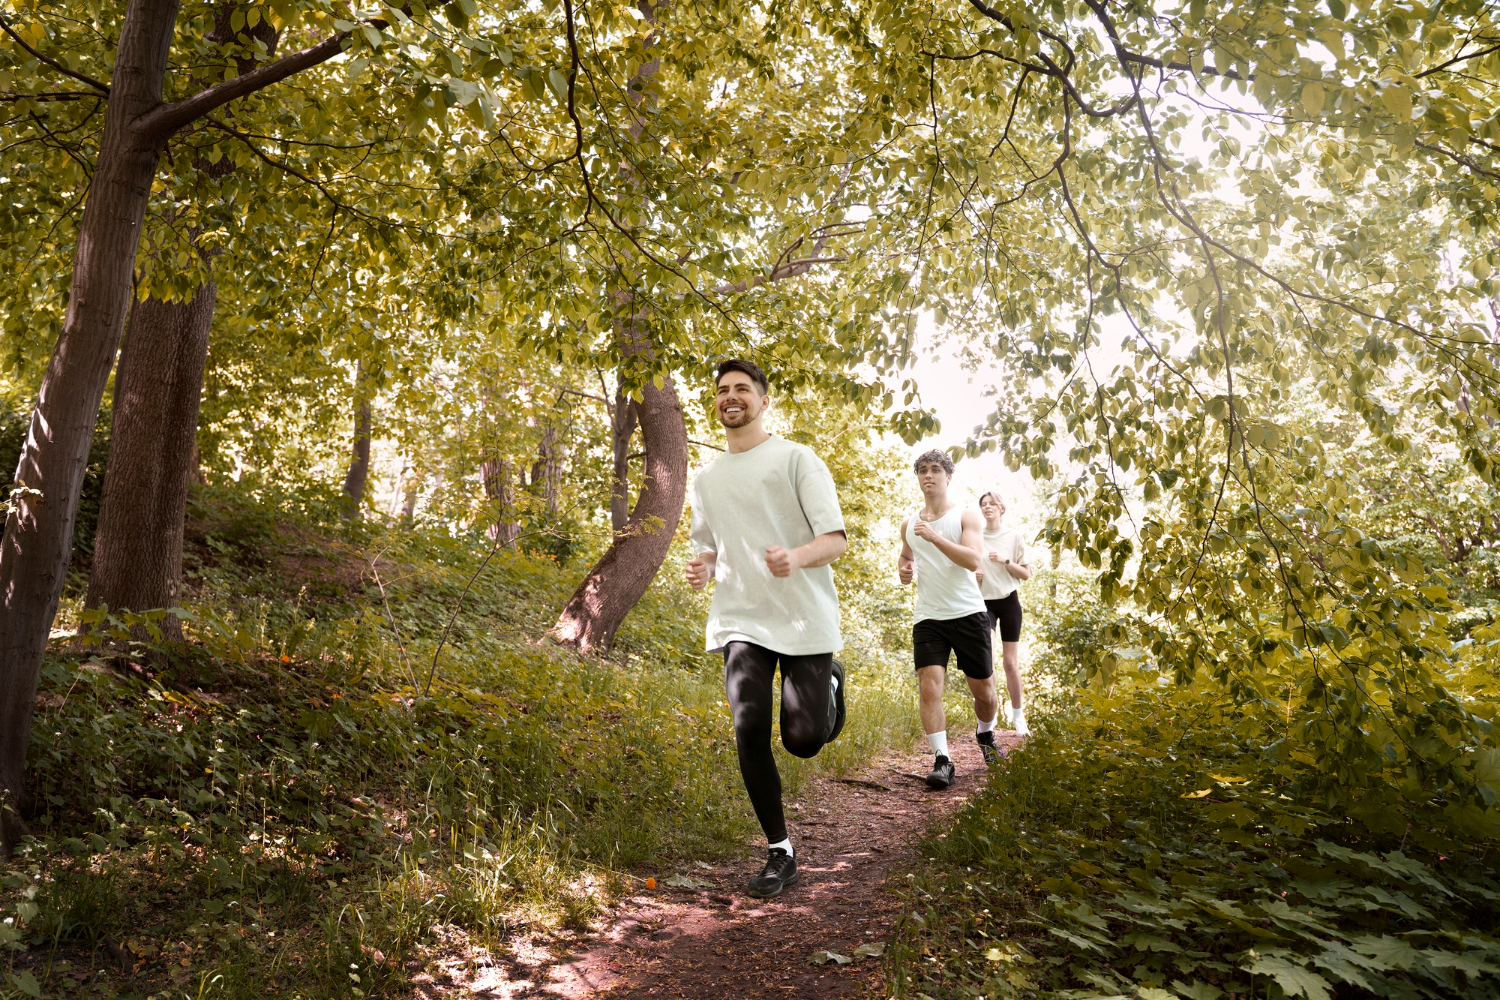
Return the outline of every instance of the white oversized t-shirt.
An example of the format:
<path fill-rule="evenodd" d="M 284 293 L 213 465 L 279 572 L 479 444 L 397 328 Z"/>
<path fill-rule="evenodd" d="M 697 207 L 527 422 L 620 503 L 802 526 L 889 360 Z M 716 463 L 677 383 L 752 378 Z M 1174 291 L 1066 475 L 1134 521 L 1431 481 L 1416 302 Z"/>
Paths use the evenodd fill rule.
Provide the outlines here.
<path fill-rule="evenodd" d="M 833 478 L 822 460 L 808 448 L 773 435 L 749 451 L 722 454 L 694 480 L 692 495 L 691 538 L 695 551 L 716 553 L 715 588 L 705 634 L 707 651 L 722 650 L 730 641 L 748 641 L 782 654 L 799 655 L 835 652 L 842 648 L 838 600 L 831 566 L 795 570 L 788 578 L 774 578 L 765 562 L 765 549 L 776 544 L 793 550 L 820 535 L 845 529 Z"/>
<path fill-rule="evenodd" d="M 1007 597 L 1018 589 L 1018 582 L 1000 562 L 990 561 L 988 553 L 993 552 L 1014 563 L 1025 563 L 1025 547 L 1019 530 L 1002 528 L 994 533 L 986 529 L 982 534 L 986 557 L 982 562 L 983 578 L 980 582 L 980 590 L 986 600 L 997 600 Z"/>

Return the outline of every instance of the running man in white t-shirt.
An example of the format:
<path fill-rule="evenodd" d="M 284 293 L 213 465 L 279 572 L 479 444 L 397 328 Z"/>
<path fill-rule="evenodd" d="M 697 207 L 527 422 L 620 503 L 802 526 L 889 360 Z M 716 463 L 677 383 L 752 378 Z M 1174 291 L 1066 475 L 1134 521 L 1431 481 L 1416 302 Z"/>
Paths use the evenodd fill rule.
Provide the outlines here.
<path fill-rule="evenodd" d="M 988 764 L 998 760 L 993 731 L 999 708 L 993 669 L 990 619 L 975 577 L 982 556 L 980 515 L 950 500 L 947 493 L 954 467 L 947 453 L 934 449 L 919 456 L 914 463 L 925 506 L 902 523 L 903 545 L 897 566 L 902 585 L 917 581 L 913 635 L 914 664 L 918 675 L 921 720 L 936 759 L 926 782 L 935 789 L 947 788 L 954 782 L 955 770 L 948 748 L 943 694 L 950 651 L 968 680 L 978 724 L 976 738 Z"/>
<path fill-rule="evenodd" d="M 785 825 L 779 776 L 771 748 L 774 684 L 778 662 L 781 670 L 780 732 L 784 747 L 796 757 L 811 758 L 840 733 L 845 719 L 843 667 L 832 656 L 842 647 L 838 604 L 831 564 L 848 545 L 835 484 L 825 464 L 809 448 L 767 433 L 761 419 L 770 402 L 766 377 L 752 361 L 728 360 L 717 366 L 716 412 L 726 430 L 727 448 L 693 483 L 691 537 L 697 555 L 686 564 L 686 578 L 696 590 L 716 580 L 706 632 L 706 649 L 724 653 L 726 685 L 742 777 L 768 844 L 767 864 L 748 886 L 750 896 L 770 899 L 798 881 L 794 850 Z"/>
<path fill-rule="evenodd" d="M 1018 654 L 1022 620 L 1022 611 L 1017 584 L 1030 578 L 1031 574 L 1020 531 L 1003 527 L 1002 520 L 1007 508 L 998 492 L 986 491 L 978 500 L 986 528 L 982 535 L 985 557 L 980 570 L 976 575 L 992 621 L 992 629 L 998 629 L 1002 645 L 1002 660 L 1010 702 L 1010 723 L 1020 736 L 1030 733 L 1024 714 L 1022 681 L 1019 669 Z"/>

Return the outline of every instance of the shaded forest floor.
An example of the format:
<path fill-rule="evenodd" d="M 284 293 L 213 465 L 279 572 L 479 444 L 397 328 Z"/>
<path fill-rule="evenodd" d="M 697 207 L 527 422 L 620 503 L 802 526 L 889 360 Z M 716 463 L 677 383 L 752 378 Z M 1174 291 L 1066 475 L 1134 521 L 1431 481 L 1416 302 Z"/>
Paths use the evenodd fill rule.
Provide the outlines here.
<path fill-rule="evenodd" d="M 455 938 L 431 949 L 413 978 L 416 996 L 429 1000 L 448 998 L 584 1000 L 597 997 L 627 1000 L 662 997 L 815 998 L 885 996 L 882 956 L 904 905 L 891 875 L 918 865 L 918 838 L 932 827 L 945 825 L 954 811 L 987 782 L 986 768 L 969 732 L 956 726 L 951 739 L 961 776 L 953 788 L 937 793 L 922 781 L 932 761 L 925 742 L 906 753 L 883 753 L 854 777 L 815 776 L 788 802 L 789 826 L 798 854 L 801 882 L 776 900 L 758 901 L 745 895 L 744 884 L 765 859 L 762 841 L 752 837 L 743 853 L 712 864 L 693 862 L 654 872 L 655 889 L 639 888 L 600 915 L 592 932 L 546 941 L 518 937 L 492 952 Z M 1006 751 L 1021 740 L 1012 732 L 999 732 L 996 741 Z"/>

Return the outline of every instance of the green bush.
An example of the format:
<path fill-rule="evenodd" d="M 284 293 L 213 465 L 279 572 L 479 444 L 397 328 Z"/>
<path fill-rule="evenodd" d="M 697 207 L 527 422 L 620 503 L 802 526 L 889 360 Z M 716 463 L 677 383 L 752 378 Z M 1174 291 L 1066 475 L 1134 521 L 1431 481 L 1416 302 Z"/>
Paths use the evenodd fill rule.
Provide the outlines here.
<path fill-rule="evenodd" d="M 1197 687 L 1085 703 L 1069 716 L 1054 716 L 994 774 L 986 791 L 970 800 L 952 827 L 923 844 L 925 863 L 907 878 L 908 916 L 889 955 L 901 995 L 939 998 L 1024 996 L 1186 998 L 1210 1000 L 1223 996 L 1449 998 L 1493 997 L 1500 988 L 1500 880 L 1495 870 L 1500 813 L 1491 806 L 1487 837 L 1456 832 L 1441 801 L 1410 827 L 1392 833 L 1337 816 L 1299 790 L 1282 720 L 1226 703 Z"/>

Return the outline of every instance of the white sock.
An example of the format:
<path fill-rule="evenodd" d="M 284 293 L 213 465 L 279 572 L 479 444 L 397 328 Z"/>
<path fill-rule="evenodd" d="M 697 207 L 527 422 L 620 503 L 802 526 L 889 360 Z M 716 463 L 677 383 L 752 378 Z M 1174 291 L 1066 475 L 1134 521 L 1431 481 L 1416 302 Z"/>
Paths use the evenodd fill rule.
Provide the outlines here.
<path fill-rule="evenodd" d="M 949 751 L 946 731 L 940 731 L 940 732 L 928 734 L 927 738 L 935 755 L 945 757 L 949 756 Z"/>
<path fill-rule="evenodd" d="M 996 727 L 998 719 L 998 712 L 996 717 L 988 721 L 979 720 L 976 731 L 979 734 L 993 731 Z"/>
<path fill-rule="evenodd" d="M 1013 707 L 1011 710 L 1011 717 L 1013 726 L 1024 721 L 1025 717 L 1024 707 Z"/>
<path fill-rule="evenodd" d="M 790 856 L 794 856 L 794 852 L 790 838 L 786 838 L 781 841 L 776 843 L 772 843 L 768 845 L 768 850 L 782 849 Z"/>

